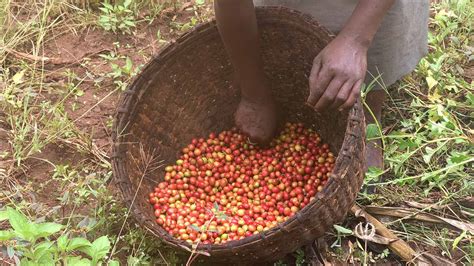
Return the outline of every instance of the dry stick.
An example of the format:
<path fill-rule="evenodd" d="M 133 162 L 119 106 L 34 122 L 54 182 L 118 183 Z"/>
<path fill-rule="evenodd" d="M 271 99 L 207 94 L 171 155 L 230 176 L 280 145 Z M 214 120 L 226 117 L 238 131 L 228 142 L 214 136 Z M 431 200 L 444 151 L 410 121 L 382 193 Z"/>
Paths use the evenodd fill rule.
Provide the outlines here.
<path fill-rule="evenodd" d="M 110 51 L 110 49 L 102 49 L 98 51 L 86 53 L 82 56 L 79 58 L 75 58 L 72 60 L 62 60 L 59 58 L 42 57 L 17 51 L 7 47 L 0 47 L 1 48 L 5 50 L 7 52 L 20 59 L 26 59 L 31 61 L 38 62 L 51 63 L 57 65 L 72 65 L 77 64 L 82 60 L 87 57 L 89 57 L 106 51 Z"/>
<path fill-rule="evenodd" d="M 117 245 L 119 241 L 128 218 L 131 212 L 136 199 L 138 195 L 139 187 L 140 189 L 143 180 L 148 173 L 149 167 L 150 169 L 153 163 L 153 158 L 150 158 L 149 160 L 145 162 L 146 164 L 142 172 L 139 183 L 136 190 L 131 202 L 130 206 L 127 211 L 125 218 L 118 233 L 117 238 L 113 246 L 108 259 L 107 264 L 109 263 L 112 257 L 115 252 Z M 138 170 L 141 170 L 136 161 L 135 162 L 137 166 Z M 142 152 L 142 146 L 140 146 Z M 143 161 L 146 158 L 142 158 Z"/>
<path fill-rule="evenodd" d="M 53 60 L 50 58 L 46 57 L 42 57 L 34 55 L 28 54 L 21 52 L 5 47 L 0 47 L 2 48 L 7 52 L 14 55 L 16 57 L 22 59 L 27 59 L 33 61 L 38 61 L 47 62 Z"/>
<path fill-rule="evenodd" d="M 403 260 L 408 262 L 413 260 L 416 256 L 416 252 L 404 241 L 400 239 L 393 233 L 388 229 L 379 221 L 356 205 L 352 205 L 351 212 L 357 217 L 363 217 L 369 222 L 373 224 L 375 228 L 377 233 L 384 237 L 391 239 L 395 239 L 396 240 L 388 244 L 389 249 L 391 250 L 398 256 Z"/>
<path fill-rule="evenodd" d="M 188 259 L 186 263 L 186 266 L 190 266 L 193 261 L 198 257 L 199 253 L 196 252 L 199 244 L 200 244 L 201 240 L 201 238 L 199 238 L 197 242 L 196 243 L 195 247 L 192 249 L 191 254 Z M 210 224 L 215 217 L 215 213 L 213 213 L 213 214 L 209 221 L 204 225 L 204 230 L 205 228 L 206 232 L 202 232 L 201 232 L 200 236 L 204 233 L 204 234 L 207 232 L 207 228 L 211 225 Z"/>
<path fill-rule="evenodd" d="M 144 229 L 145 229 L 150 233 L 156 237 L 159 238 L 161 238 L 161 236 L 160 236 L 154 232 L 155 231 L 149 229 L 149 228 L 145 226 Z M 159 249 L 157 249 L 158 252 L 160 256 L 167 266 L 171 265 L 170 264 L 170 263 L 166 261 L 166 260 Z"/>

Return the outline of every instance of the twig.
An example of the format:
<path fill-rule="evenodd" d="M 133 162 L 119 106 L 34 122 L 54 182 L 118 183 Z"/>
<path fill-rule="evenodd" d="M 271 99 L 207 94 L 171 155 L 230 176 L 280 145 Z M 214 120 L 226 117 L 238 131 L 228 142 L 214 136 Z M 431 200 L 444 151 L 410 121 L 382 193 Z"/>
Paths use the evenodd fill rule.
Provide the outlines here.
<path fill-rule="evenodd" d="M 29 54 L 17 51 L 10 48 L 4 47 L 0 47 L 3 49 L 8 53 L 12 54 L 13 55 L 18 58 L 26 59 L 32 61 L 37 61 L 48 62 L 53 60 L 53 58 L 43 57 Z M 58 60 L 57 58 L 56 60 Z"/>
<path fill-rule="evenodd" d="M 141 161 L 145 163 L 144 167 L 145 168 L 141 169 L 137 161 L 135 159 L 134 161 L 138 170 L 142 172 L 142 174 L 134 195 L 131 202 L 126 214 L 123 222 L 120 229 L 116 240 L 110 253 L 109 259 L 108 262 L 110 262 L 110 260 L 116 249 L 117 244 L 120 240 L 121 235 L 126 224 L 128 217 L 129 217 L 136 199 L 143 180 L 148 173 L 153 170 L 154 159 L 153 155 L 149 156 L 146 156 L 142 145 L 140 145 L 140 149 Z"/>
<path fill-rule="evenodd" d="M 199 244 L 200 244 L 201 241 L 201 237 L 200 237 L 193 248 L 191 251 L 191 255 L 189 257 L 187 263 L 186 261 L 186 266 L 190 266 L 193 261 L 198 257 L 199 253 L 196 252 Z M 215 217 L 215 214 L 214 211 L 212 216 L 207 222 L 204 226 L 204 228 L 206 231 L 202 232 L 201 232 L 200 236 L 203 234 L 206 234 L 207 231 L 207 229 Z"/>

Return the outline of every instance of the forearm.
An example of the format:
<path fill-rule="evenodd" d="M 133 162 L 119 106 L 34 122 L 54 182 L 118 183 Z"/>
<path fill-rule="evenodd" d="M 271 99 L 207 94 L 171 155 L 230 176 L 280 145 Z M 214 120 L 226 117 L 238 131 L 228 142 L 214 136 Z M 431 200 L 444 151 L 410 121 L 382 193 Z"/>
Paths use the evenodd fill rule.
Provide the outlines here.
<path fill-rule="evenodd" d="M 221 37 L 237 75 L 244 95 L 255 93 L 251 91 L 246 92 L 246 88 L 260 87 L 256 83 L 260 82 L 263 76 L 263 64 L 261 58 L 255 10 L 252 0 L 215 0 L 215 9 L 217 24 Z M 251 83 L 249 84 L 241 84 L 243 83 Z"/>
<path fill-rule="evenodd" d="M 359 1 L 351 16 L 341 31 L 338 35 L 338 38 L 344 38 L 356 43 L 366 48 L 369 47 L 383 19 L 384 16 L 396 0 L 359 0 Z"/>

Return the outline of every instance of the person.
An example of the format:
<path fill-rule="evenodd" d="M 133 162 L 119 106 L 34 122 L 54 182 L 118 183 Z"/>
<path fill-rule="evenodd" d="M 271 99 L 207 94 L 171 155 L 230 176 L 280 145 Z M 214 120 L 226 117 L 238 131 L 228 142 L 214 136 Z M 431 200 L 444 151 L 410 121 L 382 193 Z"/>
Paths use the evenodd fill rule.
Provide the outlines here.
<path fill-rule="evenodd" d="M 375 77 L 379 77 L 374 88 L 367 95 L 366 102 L 377 120 L 381 122 L 382 107 L 387 94 L 383 90 L 414 69 L 420 60 L 427 52 L 427 37 L 429 10 L 429 0 L 254 0 L 215 0 L 215 11 L 218 29 L 235 71 L 241 92 L 241 100 L 235 114 L 235 123 L 253 141 L 266 145 L 275 134 L 277 122 L 276 107 L 268 80 L 263 71 L 263 64 L 260 52 L 255 5 L 277 5 L 284 6 L 310 14 L 321 24 L 337 35 L 314 59 L 309 79 L 309 96 L 306 103 L 319 112 L 327 110 L 346 110 L 353 106 L 360 93 L 363 83 L 369 84 Z M 380 140 L 367 142 L 367 167 L 373 166 L 383 168 L 383 151 Z M 366 123 L 375 123 L 374 117 L 365 109 Z"/>

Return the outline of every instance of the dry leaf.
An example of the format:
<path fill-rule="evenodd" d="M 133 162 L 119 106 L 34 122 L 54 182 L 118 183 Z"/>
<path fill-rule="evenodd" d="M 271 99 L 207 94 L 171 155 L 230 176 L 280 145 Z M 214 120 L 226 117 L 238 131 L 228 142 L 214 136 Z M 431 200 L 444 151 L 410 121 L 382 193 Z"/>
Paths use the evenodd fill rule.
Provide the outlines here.
<path fill-rule="evenodd" d="M 449 218 L 447 218 L 428 213 L 422 212 L 418 210 L 409 209 L 405 208 L 387 207 L 367 206 L 365 208 L 367 212 L 376 215 L 380 215 L 387 216 L 396 217 L 404 219 L 409 219 L 422 221 L 441 224 L 447 224 L 458 229 L 462 231 L 467 231 L 474 235 L 474 225 L 473 223 L 461 221 Z"/>

